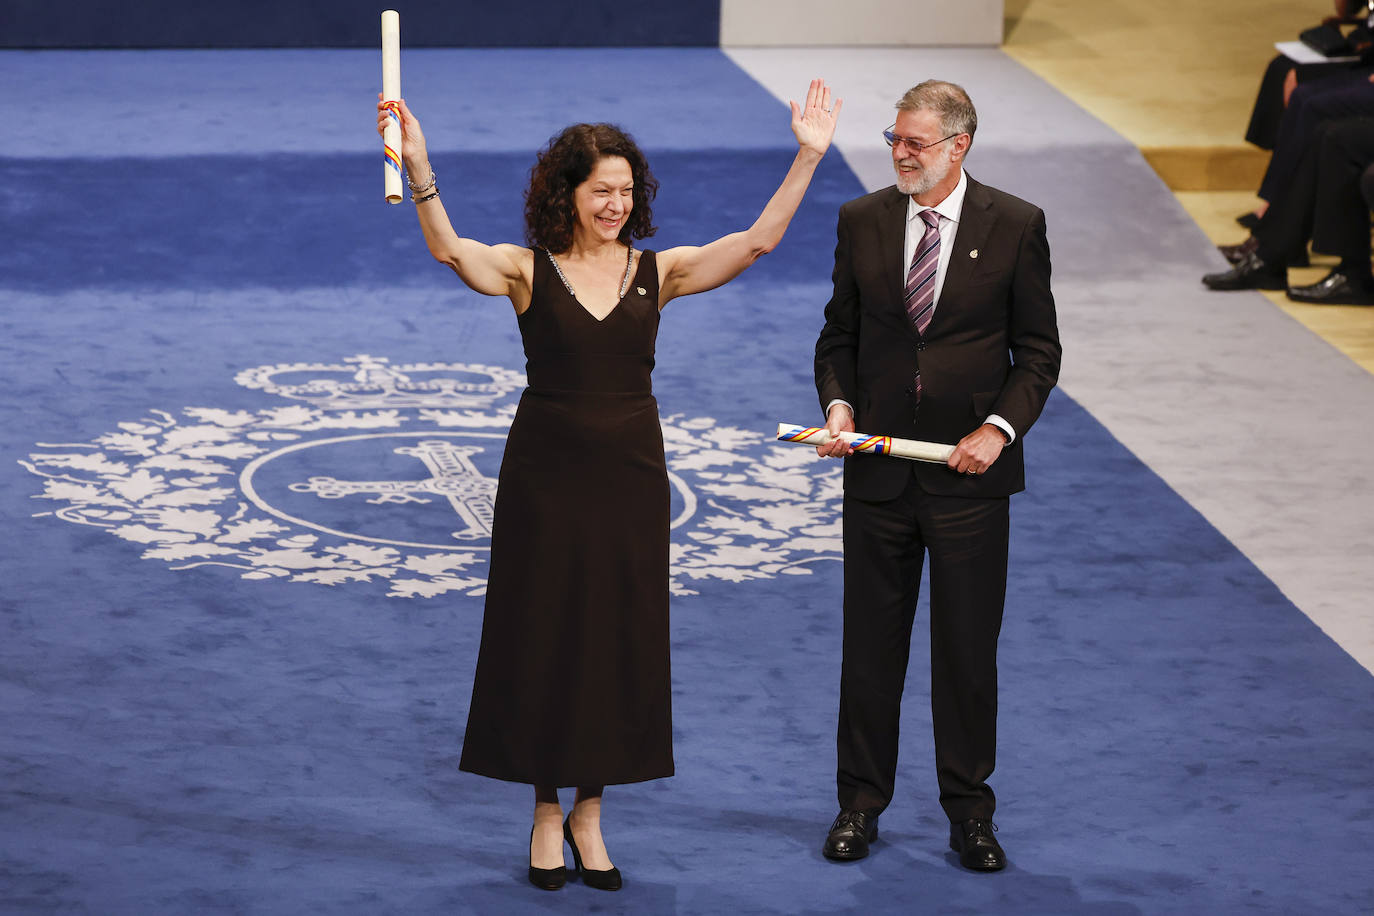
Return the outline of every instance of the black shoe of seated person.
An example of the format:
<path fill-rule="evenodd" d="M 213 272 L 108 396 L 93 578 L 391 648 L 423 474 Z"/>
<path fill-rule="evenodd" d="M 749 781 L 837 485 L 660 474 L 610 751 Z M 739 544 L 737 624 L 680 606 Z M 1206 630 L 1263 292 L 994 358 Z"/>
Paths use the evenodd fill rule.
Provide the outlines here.
<path fill-rule="evenodd" d="M 1367 277 L 1356 277 L 1355 272 L 1337 267 L 1319 282 L 1304 286 L 1288 287 L 1286 295 L 1290 300 L 1310 304 L 1374 306 L 1374 282 Z"/>
<path fill-rule="evenodd" d="M 1258 239 L 1253 234 L 1240 243 L 1233 245 L 1217 245 L 1219 251 L 1231 265 L 1237 264 L 1248 255 L 1254 253 L 1258 247 Z"/>
<path fill-rule="evenodd" d="M 1215 290 L 1278 290 L 1287 288 L 1286 267 L 1268 265 L 1258 254 L 1250 253 L 1230 270 L 1223 272 L 1204 275 L 1202 282 L 1209 288 Z"/>

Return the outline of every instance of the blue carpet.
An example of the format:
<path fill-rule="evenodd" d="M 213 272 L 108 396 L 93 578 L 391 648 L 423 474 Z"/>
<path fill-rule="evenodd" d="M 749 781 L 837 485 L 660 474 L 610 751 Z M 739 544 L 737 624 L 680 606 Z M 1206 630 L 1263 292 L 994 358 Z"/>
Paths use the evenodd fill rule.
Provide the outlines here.
<path fill-rule="evenodd" d="M 420 480 L 416 459 L 394 451 L 423 438 L 464 445 L 477 472 L 489 474 L 522 360 L 509 304 L 472 295 L 426 257 L 409 209 L 379 203 L 380 156 L 330 147 L 282 154 L 188 149 L 153 160 L 99 145 L 96 122 L 85 150 L 0 159 L 1 356 L 0 442 L 11 459 L 0 478 L 9 535 L 0 618 L 0 910 L 31 913 L 789 912 L 1151 913 L 1361 911 L 1374 906 L 1374 882 L 1357 863 L 1374 843 L 1374 680 L 1302 615 L 1236 550 L 1069 398 L 1056 394 L 1028 443 L 1030 490 L 1013 501 L 1013 584 L 1003 641 L 998 823 L 1013 864 L 996 877 L 966 874 L 949 853 L 934 784 L 923 650 L 912 653 L 898 794 L 871 858 L 845 867 L 823 862 L 818 848 L 833 812 L 833 745 L 840 631 L 835 469 L 767 439 L 772 423 L 816 416 L 809 360 L 827 289 L 835 207 L 861 190 L 837 156 L 829 158 L 784 244 L 732 286 L 668 307 L 655 379 L 678 479 L 673 660 L 677 778 L 609 791 L 606 829 L 627 889 L 610 898 L 577 885 L 545 896 L 523 881 L 530 791 L 456 772 L 480 625 L 482 553 L 437 546 L 457 519 L 449 505 L 326 500 L 289 487 L 314 473 L 363 482 Z M 621 58 L 623 85 L 694 71 L 728 106 L 692 98 L 707 135 L 652 126 L 643 132 L 662 186 L 654 248 L 704 240 L 748 223 L 790 161 L 784 110 L 715 52 L 646 53 Z M 480 239 L 515 239 L 528 149 L 487 136 L 479 150 L 449 144 L 434 155 L 451 214 Z M 378 398 L 322 407 L 308 380 L 350 381 L 355 354 L 370 354 L 375 377 L 403 365 L 407 391 L 429 376 L 476 383 L 479 394 L 433 407 Z M 505 95 L 514 122 L 562 125 L 556 97 Z M 663 118 L 656 98 L 616 103 L 630 130 Z M 205 117 L 193 85 L 178 91 L 191 123 Z M 302 73 L 337 59 L 282 53 Z M 225 56 L 185 55 L 214 70 Z M 70 199 L 53 202 L 54 175 Z"/>

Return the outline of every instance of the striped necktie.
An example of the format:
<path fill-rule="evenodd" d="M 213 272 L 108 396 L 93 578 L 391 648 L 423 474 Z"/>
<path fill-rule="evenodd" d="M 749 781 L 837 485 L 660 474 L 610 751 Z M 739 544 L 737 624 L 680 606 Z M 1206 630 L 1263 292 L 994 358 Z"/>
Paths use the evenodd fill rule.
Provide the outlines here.
<path fill-rule="evenodd" d="M 936 277 L 938 271 L 940 251 L 939 214 L 932 209 L 926 209 L 919 214 L 925 225 L 925 230 L 918 245 L 907 275 L 904 293 L 906 310 L 918 333 L 923 336 L 933 316 L 935 303 Z M 915 390 L 918 403 L 922 389 L 919 367 L 915 379 Z"/>

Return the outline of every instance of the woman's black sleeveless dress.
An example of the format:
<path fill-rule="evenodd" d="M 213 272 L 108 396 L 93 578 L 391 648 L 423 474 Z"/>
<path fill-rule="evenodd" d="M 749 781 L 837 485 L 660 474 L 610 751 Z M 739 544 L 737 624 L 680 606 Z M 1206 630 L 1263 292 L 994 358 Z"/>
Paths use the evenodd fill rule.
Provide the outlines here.
<path fill-rule="evenodd" d="M 644 251 L 622 301 L 600 322 L 567 291 L 544 250 L 535 249 L 531 306 L 518 318 L 527 360 L 528 387 L 523 394 L 506 443 L 495 506 L 490 570 L 481 641 L 460 769 L 494 778 L 541 785 L 572 786 L 629 783 L 672 775 L 668 599 L 669 491 L 659 417 L 650 382 L 659 317 L 659 283 L 654 252 Z"/>

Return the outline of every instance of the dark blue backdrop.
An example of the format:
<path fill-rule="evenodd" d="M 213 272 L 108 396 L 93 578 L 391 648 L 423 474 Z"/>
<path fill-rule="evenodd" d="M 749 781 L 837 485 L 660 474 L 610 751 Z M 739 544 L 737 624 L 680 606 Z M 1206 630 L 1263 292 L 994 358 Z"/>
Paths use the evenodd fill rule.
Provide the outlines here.
<path fill-rule="evenodd" d="M 117 4 L 104 0 L 7 0 L 0 4 L 0 48 L 224 48 L 247 47 L 367 47 L 379 45 L 379 17 L 384 5 L 378 0 L 239 0 L 227 3 L 185 2 L 181 0 L 143 0 Z M 542 46 L 603 47 L 650 46 L 714 46 L 719 42 L 719 0 L 676 0 L 670 3 L 627 4 L 610 0 L 526 0 L 514 3 L 494 3 L 481 0 L 412 0 L 396 6 L 402 16 L 402 46 L 505 47 Z"/>

